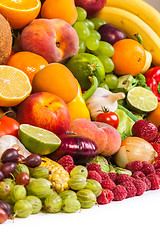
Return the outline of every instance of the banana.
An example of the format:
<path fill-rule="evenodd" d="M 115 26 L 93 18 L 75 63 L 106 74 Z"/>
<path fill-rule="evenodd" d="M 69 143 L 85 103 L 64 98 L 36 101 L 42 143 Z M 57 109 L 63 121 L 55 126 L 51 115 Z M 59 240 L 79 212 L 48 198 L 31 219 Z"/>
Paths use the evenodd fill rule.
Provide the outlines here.
<path fill-rule="evenodd" d="M 160 13 L 153 7 L 148 3 L 144 1 L 136 0 L 107 0 L 106 6 L 119 8 L 125 10 L 134 14 L 140 18 L 150 26 L 157 34 L 160 38 Z"/>
<path fill-rule="evenodd" d="M 128 37 L 134 39 L 136 39 L 134 35 L 137 33 L 140 34 L 143 40 L 143 45 L 145 50 L 149 51 L 152 55 L 152 61 L 155 66 L 160 66 L 160 39 L 157 34 L 153 31 L 153 29 L 149 27 L 149 25 L 145 23 L 145 22 L 135 15 L 125 10 L 124 10 L 117 8 L 106 6 L 95 16 L 98 18 L 100 18 L 104 20 L 108 23 L 115 25 L 116 27 L 117 28 L 125 32 Z"/>

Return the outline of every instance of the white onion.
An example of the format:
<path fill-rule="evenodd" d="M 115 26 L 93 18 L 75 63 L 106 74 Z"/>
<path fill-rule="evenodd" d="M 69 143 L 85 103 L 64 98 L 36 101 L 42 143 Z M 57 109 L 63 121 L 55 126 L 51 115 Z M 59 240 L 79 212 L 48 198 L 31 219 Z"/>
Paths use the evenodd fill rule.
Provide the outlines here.
<path fill-rule="evenodd" d="M 119 167 L 125 167 L 127 163 L 132 162 L 137 160 L 140 161 L 146 161 L 150 163 L 152 163 L 155 158 L 157 157 L 157 153 L 154 149 L 150 143 L 143 139 L 138 137 L 129 137 L 122 141 L 122 142 L 121 146 L 116 154 L 115 153 L 114 159 L 116 163 Z"/>

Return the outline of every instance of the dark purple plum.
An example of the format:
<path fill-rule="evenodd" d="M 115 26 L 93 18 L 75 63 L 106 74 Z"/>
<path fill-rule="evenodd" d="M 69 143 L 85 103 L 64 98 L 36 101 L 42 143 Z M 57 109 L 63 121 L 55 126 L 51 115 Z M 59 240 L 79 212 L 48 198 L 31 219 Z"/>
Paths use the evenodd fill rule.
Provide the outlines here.
<path fill-rule="evenodd" d="M 2 171 L 2 174 L 3 172 L 5 178 L 11 177 L 11 174 L 13 174 L 15 170 L 17 164 L 14 162 L 5 162 L 7 163 L 2 163 L 4 164 L 0 167 L 0 171 Z"/>
<path fill-rule="evenodd" d="M 90 139 L 85 137 L 74 135 L 64 134 L 60 136 L 59 136 L 61 140 L 61 144 L 59 148 L 54 152 L 49 155 L 49 156 L 51 159 L 56 161 L 65 155 L 69 155 L 73 157 L 75 165 L 76 164 L 85 164 L 98 155 L 98 149 L 96 143 Z"/>
<path fill-rule="evenodd" d="M 2 155 L 1 157 L 1 161 L 2 163 L 9 162 L 17 162 L 18 160 L 19 154 L 17 150 L 13 148 L 8 148 L 10 149 L 5 150 Z"/>
<path fill-rule="evenodd" d="M 126 34 L 122 31 L 116 28 L 114 25 L 110 24 L 103 24 L 98 30 L 99 34 L 100 32 L 101 37 L 101 41 L 105 41 L 111 44 L 112 45 L 116 42 L 118 41 L 126 38 Z"/>

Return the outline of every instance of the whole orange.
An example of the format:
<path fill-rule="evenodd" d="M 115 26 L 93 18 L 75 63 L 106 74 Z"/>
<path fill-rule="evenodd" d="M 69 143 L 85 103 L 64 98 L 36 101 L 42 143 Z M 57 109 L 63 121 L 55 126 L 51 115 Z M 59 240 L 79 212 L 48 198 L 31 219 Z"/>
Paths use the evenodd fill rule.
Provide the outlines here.
<path fill-rule="evenodd" d="M 153 123 L 158 127 L 160 124 L 160 102 L 158 102 L 157 108 L 153 111 L 147 116 L 146 120 Z"/>
<path fill-rule="evenodd" d="M 43 68 L 48 65 L 48 62 L 41 56 L 37 54 L 30 52 L 25 51 L 21 51 L 14 54 L 10 57 L 7 63 L 7 65 L 14 67 L 21 70 L 25 73 L 26 73 L 29 78 L 31 83 L 32 83 L 33 78 L 36 73 Z"/>
<path fill-rule="evenodd" d="M 121 75 L 130 74 L 133 76 L 141 72 L 145 64 L 146 58 L 146 56 L 145 51 L 143 47 L 138 41 L 131 39 L 124 39 L 117 41 L 114 45 L 113 43 L 114 51 L 114 55 L 112 56 L 112 60 L 114 64 L 114 71 L 117 75 Z"/>
<path fill-rule="evenodd" d="M 68 103 L 72 101 L 76 96 L 78 92 L 78 85 L 77 81 L 71 71 L 64 65 L 60 63 L 50 63 L 45 67 L 41 70 L 36 73 L 34 77 L 32 82 L 33 92 L 47 92 L 52 93 L 58 96 L 63 99 L 65 103 Z"/>

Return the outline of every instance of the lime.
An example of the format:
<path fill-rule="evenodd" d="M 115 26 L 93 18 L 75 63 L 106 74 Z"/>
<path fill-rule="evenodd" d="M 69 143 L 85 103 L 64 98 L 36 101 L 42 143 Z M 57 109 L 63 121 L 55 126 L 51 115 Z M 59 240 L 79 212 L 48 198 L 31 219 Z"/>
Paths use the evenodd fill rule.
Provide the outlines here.
<path fill-rule="evenodd" d="M 26 148 L 32 153 L 40 155 L 45 155 L 49 154 L 53 152 L 60 146 L 61 142 L 61 141 L 54 133 L 44 129 L 27 124 L 21 124 L 18 132 L 19 139 Z"/>
<path fill-rule="evenodd" d="M 100 83 L 104 80 L 105 76 L 105 72 L 104 67 L 100 59 L 92 54 L 86 53 L 80 53 L 70 58 L 66 65 L 70 70 L 78 81 L 79 82 L 82 89 L 84 91 L 89 89 L 91 85 L 89 78 L 95 76 L 98 80 L 99 84 Z"/>
<path fill-rule="evenodd" d="M 131 110 L 132 110 L 139 113 L 148 113 L 156 109 L 157 105 L 158 105 L 158 101 L 156 97 L 153 92 L 149 90 L 142 87 L 135 87 L 129 91 L 127 95 L 127 103 Z"/>

